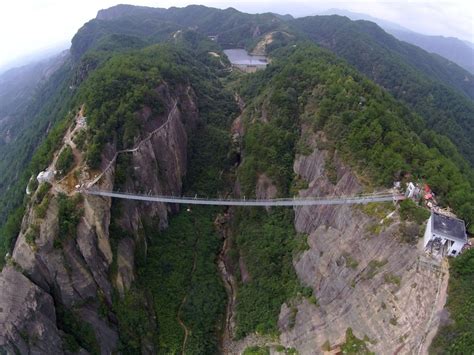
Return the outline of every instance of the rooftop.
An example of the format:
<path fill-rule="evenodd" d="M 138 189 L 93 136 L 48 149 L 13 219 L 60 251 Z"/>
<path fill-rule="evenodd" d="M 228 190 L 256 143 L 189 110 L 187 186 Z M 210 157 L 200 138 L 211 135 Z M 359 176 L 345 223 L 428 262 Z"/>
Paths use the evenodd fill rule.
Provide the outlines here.
<path fill-rule="evenodd" d="M 464 242 L 467 242 L 467 238 L 464 221 L 459 219 L 450 217 L 434 212 L 432 212 L 432 232 L 441 235 L 447 239 Z"/>

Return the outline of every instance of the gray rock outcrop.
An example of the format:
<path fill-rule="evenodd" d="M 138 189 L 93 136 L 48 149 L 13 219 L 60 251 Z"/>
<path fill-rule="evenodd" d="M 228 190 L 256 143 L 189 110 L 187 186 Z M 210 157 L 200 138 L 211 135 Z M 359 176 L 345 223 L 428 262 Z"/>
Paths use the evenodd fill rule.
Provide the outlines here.
<path fill-rule="evenodd" d="M 56 319 L 54 301 L 51 295 L 33 283 L 13 266 L 6 266 L 3 270 L 0 276 L 0 344 L 4 350 L 10 353 L 35 353 L 52 354 L 62 347 L 62 341 L 56 326 Z"/>
<path fill-rule="evenodd" d="M 117 350 L 118 334 L 117 323 L 101 314 L 100 307 L 111 307 L 114 288 L 122 295 L 134 281 L 135 250 L 138 245 L 146 247 L 142 217 L 159 219 L 159 228 L 165 228 L 168 224 L 168 214 L 177 211 L 177 207 L 168 207 L 163 204 L 124 202 L 119 216 L 114 216 L 114 220 L 129 236 L 115 236 L 110 228 L 112 200 L 108 198 L 86 195 L 77 207 L 83 211 L 73 237 L 60 235 L 58 196 L 53 186 L 48 207 L 43 216 L 39 217 L 33 203 L 28 207 L 22 222 L 22 227 L 9 262 L 0 275 L 0 348 L 8 352 L 57 354 L 64 353 L 67 349 L 65 343 L 66 335 L 60 320 L 61 314 L 73 315 L 79 322 L 91 326 L 101 353 L 110 354 Z M 187 166 L 187 135 L 194 129 L 198 116 L 196 98 L 191 88 L 181 87 L 172 91 L 164 84 L 156 89 L 163 102 L 168 105 L 162 114 L 157 115 L 145 107 L 140 114 L 144 129 L 137 141 L 142 140 L 168 120 L 167 124 L 143 144 L 136 152 L 130 153 L 133 176 L 127 178 L 123 186 L 131 191 L 143 191 L 166 195 L 180 194 L 183 179 Z M 114 189 L 115 167 L 111 167 L 99 182 L 101 189 Z M 115 148 L 110 144 L 104 151 L 102 169 L 115 154 Z M 174 102 L 178 102 L 178 109 L 172 111 Z M 111 245 L 113 237 L 118 241 L 116 246 Z M 36 235 L 31 237 L 32 225 Z M 116 271 L 110 272 L 114 262 Z"/>
<path fill-rule="evenodd" d="M 304 206 L 295 209 L 295 227 L 297 231 L 308 235 L 309 250 L 302 253 L 293 263 L 301 281 L 312 288 L 317 304 L 304 299 L 298 304 L 295 320 L 289 322 L 294 313 L 287 304 L 282 307 L 279 319 L 279 326 L 282 332 L 280 339 L 283 345 L 294 347 L 302 354 L 321 354 L 323 344 L 328 341 L 332 345 L 344 343 L 346 329 L 350 327 L 358 338 L 365 339 L 370 349 L 378 354 L 407 354 L 417 352 L 431 326 L 436 323 L 435 304 L 441 288 L 441 273 L 437 267 L 423 262 L 423 253 L 415 246 L 399 242 L 399 222 L 396 214 L 388 223 L 380 224 L 380 220 L 363 212 L 363 208 L 351 206 Z M 298 156 L 294 165 L 295 172 L 309 183 L 309 187 L 299 192 L 301 196 L 351 195 L 362 192 L 362 186 L 355 174 L 341 162 L 337 155 L 318 149 L 313 143 L 313 152 L 308 156 Z M 337 178 L 336 185 L 330 182 L 325 171 L 327 159 L 331 159 Z"/>

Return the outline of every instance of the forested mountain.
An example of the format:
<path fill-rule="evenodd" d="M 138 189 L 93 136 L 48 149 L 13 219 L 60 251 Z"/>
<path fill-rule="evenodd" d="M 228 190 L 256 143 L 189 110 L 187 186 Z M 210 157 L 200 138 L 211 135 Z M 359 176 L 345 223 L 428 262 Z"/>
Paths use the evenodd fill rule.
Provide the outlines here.
<path fill-rule="evenodd" d="M 5 72 L 0 75 L 0 122 L 2 122 L 0 128 L 0 135 L 3 135 L 8 120 L 15 120 L 15 117 L 24 105 L 24 103 L 29 101 L 32 97 L 40 84 L 48 79 L 51 75 L 65 59 L 67 52 L 65 52 L 47 59 L 24 66 L 12 69 Z M 16 124 L 8 126 L 8 129 L 15 128 Z M 18 126 L 17 129 L 22 130 Z M 5 143 L 0 141 L 0 144 Z"/>
<path fill-rule="evenodd" d="M 430 53 L 435 53 L 455 63 L 468 71 L 474 75 L 474 47 L 467 42 L 463 41 L 458 38 L 423 34 L 415 32 L 392 22 L 373 17 L 369 15 L 338 9 L 329 9 L 319 15 L 336 15 L 345 16 L 353 20 L 364 20 L 376 23 L 388 33 L 393 35 L 398 39 L 409 43 L 419 47 Z"/>
<path fill-rule="evenodd" d="M 81 56 L 89 48 L 100 45 L 99 40 L 109 34 L 118 34 L 138 37 L 147 44 L 159 42 L 168 38 L 169 34 L 180 29 L 186 29 L 191 28 L 206 36 L 217 36 L 217 42 L 225 48 L 249 46 L 263 34 L 285 26 L 281 18 L 273 14 L 252 15 L 243 13 L 231 8 L 223 10 L 194 5 L 183 8 L 153 9 L 123 5 L 118 5 L 98 14 L 97 18 L 89 22 L 79 30 L 72 42 L 71 52 L 76 58 Z"/>
<path fill-rule="evenodd" d="M 474 72 L 474 49 L 464 42 L 456 38 L 439 36 L 429 36 L 409 31 L 389 30 L 387 31 L 400 40 L 413 44 L 429 52 L 438 54 L 443 57 L 448 59 L 469 71 L 472 75 Z"/>
<path fill-rule="evenodd" d="M 23 68 L 12 69 L 1 76 L 1 97 L 2 103 L 0 125 L 0 154 L 2 158 L 0 162 L 0 223 L 3 224 L 8 213 L 22 201 L 25 187 L 29 179 L 28 172 L 24 171 L 37 147 L 43 141 L 50 130 L 68 113 L 68 101 L 73 92 L 70 90 L 72 71 L 68 53 L 63 54 L 41 63 L 37 63 Z"/>
<path fill-rule="evenodd" d="M 392 95 L 406 103 L 421 115 L 432 129 L 449 137 L 457 146 L 459 150 L 470 163 L 474 165 L 474 150 L 472 137 L 474 136 L 474 103 L 472 99 L 474 94 L 474 76 L 439 56 L 429 54 L 417 47 L 397 40 L 373 23 L 365 21 L 351 21 L 347 18 L 334 15 L 308 17 L 295 20 L 291 24 L 321 46 L 328 48 L 346 60 L 370 78 L 389 91 Z"/>
<path fill-rule="evenodd" d="M 76 188 L 96 181 L 94 188 L 155 195 L 258 198 L 340 196 L 386 191 L 397 181 L 422 180 L 430 185 L 442 206 L 448 206 L 472 228 L 474 220 L 474 172 L 459 152 L 471 158 L 469 87 L 458 80 L 462 69 L 446 66 L 425 52 L 395 40 L 373 25 L 330 16 L 294 20 L 272 14 L 254 15 L 197 6 L 165 10 L 121 5 L 102 11 L 78 31 L 72 42 L 71 55 L 34 96 L 31 119 L 17 138 L 18 163 L 15 167 L 12 149 L 0 171 L 6 182 L 2 196 L 2 216 L 9 216 L 0 231 L 1 253 L 7 255 L 0 279 L 0 310 L 0 341 L 1 351 L 24 353 L 241 353 L 248 354 L 277 352 L 307 354 L 339 348 L 348 353 L 418 351 L 425 343 L 426 335 L 439 327 L 438 296 L 448 272 L 423 261 L 427 257 L 416 246 L 429 212 L 413 202 L 288 208 L 207 208 L 114 199 L 86 194 Z M 436 351 L 472 353 L 472 329 L 464 318 L 473 314 L 459 299 L 472 297 L 472 253 L 466 252 L 454 266 L 457 297 L 449 305 L 453 321 L 435 343 Z M 265 70 L 246 75 L 232 67 L 222 50 L 233 46 L 264 49 L 271 61 Z M 46 167 L 58 173 L 49 183 L 38 184 L 34 177 Z M 437 108 L 444 116 L 429 116 Z"/>
<path fill-rule="evenodd" d="M 36 171 L 41 164 L 21 174 L 33 152 L 44 137 L 46 130 L 50 128 L 64 115 L 68 97 L 73 94 L 79 84 L 95 69 L 115 52 L 122 52 L 141 48 L 156 43 L 172 40 L 172 34 L 190 27 L 195 28 L 199 34 L 217 36 L 217 42 L 225 48 L 232 46 L 251 46 L 264 33 L 283 26 L 284 21 L 272 14 L 252 15 L 239 12 L 233 9 L 219 10 L 202 6 L 190 6 L 183 8 L 157 9 L 124 5 L 119 5 L 99 12 L 97 17 L 84 25 L 73 38 L 70 51 L 72 59 L 62 66 L 37 94 L 37 98 L 23 107 L 21 119 L 24 124 L 17 127 L 21 132 L 20 143 L 5 147 L 0 168 L 0 219 L 2 223 L 13 207 L 18 205 L 30 175 Z M 10 105 L 17 107 L 12 100 Z"/>
<path fill-rule="evenodd" d="M 330 47 L 397 97 L 408 103 L 438 132 L 445 134 L 455 143 L 462 154 L 472 162 L 472 144 L 469 138 L 472 134 L 473 102 L 441 85 L 435 78 L 461 89 L 468 93 L 472 91 L 472 82 L 461 80 L 461 76 L 465 73 L 442 62 L 438 62 L 425 52 L 397 41 L 372 24 L 351 21 L 340 17 L 317 17 L 295 20 L 270 14 L 255 15 L 245 14 L 233 9 L 220 10 L 199 6 L 190 6 L 182 8 L 159 9 L 119 5 L 98 13 L 97 18 L 84 25 L 72 40 L 71 54 L 75 64 L 74 68 L 61 71 L 65 76 L 69 70 L 71 77 L 66 85 L 73 89 L 113 51 L 126 51 L 141 48 L 151 44 L 169 40 L 172 33 L 191 27 L 206 36 L 216 36 L 218 44 L 225 49 L 234 46 L 252 48 L 263 34 L 278 30 L 290 32 L 289 25 L 298 28 L 298 35 L 311 38 L 321 44 L 334 43 L 339 45 Z M 56 123 L 57 117 L 50 114 L 39 116 L 33 103 L 22 107 L 28 107 L 26 116 L 36 118 L 24 121 L 25 125 L 21 128 L 24 144 L 5 147 L 3 165 L 10 168 L 0 169 L 0 191 L 8 189 L 15 179 L 24 186 L 29 176 L 24 175 L 18 180 L 20 173 L 52 120 Z M 35 101 L 42 103 L 44 107 L 58 103 L 58 98 L 69 94 L 65 85 L 61 92 L 53 95 L 53 91 L 41 90 L 42 98 Z M 0 205 L 13 207 L 18 201 L 21 188 L 17 187 L 9 191 L 9 197 L 0 196 Z M 57 91 L 62 86 L 51 83 L 51 89 Z M 309 21 L 311 29 L 305 30 L 305 21 Z M 0 215 L 4 219 L 8 207 Z M 317 31 L 318 36 L 313 38 L 313 31 Z M 351 41 L 352 36 L 359 39 Z M 420 74 L 421 69 L 426 75 Z"/>

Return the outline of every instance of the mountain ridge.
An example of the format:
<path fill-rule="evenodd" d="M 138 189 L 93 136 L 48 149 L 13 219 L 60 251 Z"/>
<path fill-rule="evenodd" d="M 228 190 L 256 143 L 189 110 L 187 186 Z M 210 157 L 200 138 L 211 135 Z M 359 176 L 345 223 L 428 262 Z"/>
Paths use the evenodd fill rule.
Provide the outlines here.
<path fill-rule="evenodd" d="M 392 22 L 380 19 L 369 15 L 338 9 L 330 9 L 320 14 L 327 15 L 335 14 L 348 17 L 352 20 L 366 20 L 376 23 L 389 33 L 393 35 L 398 39 L 415 45 L 429 52 L 435 53 L 457 64 L 467 70 L 474 75 L 474 48 L 472 43 L 461 40 L 455 37 L 448 37 L 440 35 L 431 35 L 418 33 Z"/>
<path fill-rule="evenodd" d="M 301 20 L 284 21 L 271 14 L 255 16 L 229 9 L 224 11 L 199 6 L 182 9 L 173 8 L 164 24 L 163 13 L 127 16 L 128 7 L 116 9 L 111 19 L 92 19 L 75 35 L 66 74 L 49 82 L 59 89 L 44 104 L 58 106 L 45 143 L 36 151 L 17 192 L 23 199 L 22 208 L 12 215 L 0 235 L 7 258 L 0 277 L 2 288 L 18 285 L 20 291 L 0 293 L 0 308 L 12 311 L 0 313 L 0 346 L 11 352 L 84 353 L 110 352 L 193 353 L 272 351 L 291 353 L 337 348 L 362 352 L 405 349 L 411 353 L 425 346 L 428 332 L 436 331 L 441 320 L 437 303 L 446 288 L 446 266 L 428 265 L 419 241 L 428 211 L 412 202 L 348 206 L 321 206 L 292 209 L 203 208 L 113 200 L 108 197 L 83 195 L 75 188 L 97 179 L 102 189 L 149 194 L 254 198 L 356 194 L 390 189 L 396 180 L 404 184 L 417 179 L 429 183 L 441 205 L 448 205 L 467 222 L 474 221 L 474 190 L 471 170 L 449 137 L 431 130 L 435 125 L 392 92 L 396 86 L 382 80 L 407 67 L 407 82 L 421 77 L 413 99 L 423 101 L 426 81 L 438 90 L 446 90 L 442 79 L 431 81 L 402 57 L 404 46 L 378 28 L 363 22 L 354 24 L 354 48 L 344 44 L 347 28 L 340 26 L 340 18 L 330 18 L 326 28 L 338 27 L 334 34 L 316 38 Z M 263 47 L 270 61 L 266 69 L 248 76 L 233 68 L 222 51 L 225 46 L 237 44 L 250 49 L 263 40 L 272 43 Z M 368 43 L 381 51 L 375 78 L 357 67 L 367 65 L 367 58 L 350 57 L 359 49 L 365 54 Z M 450 345 L 462 350 L 469 349 L 463 340 L 473 328 L 464 328 L 455 307 Z M 46 168 L 59 172 L 50 184 L 35 182 L 35 175 Z M 460 257 L 460 263 L 470 261 L 469 251 Z M 456 98 L 463 96 L 453 89 L 446 91 Z M 284 29 L 292 36 L 277 36 Z M 28 194 L 22 193 L 29 177 Z M 349 51 L 340 53 L 340 43 Z M 395 70 L 384 69 L 388 62 Z"/>
<path fill-rule="evenodd" d="M 474 102 L 471 98 L 474 92 L 474 77 L 460 67 L 450 67 L 439 61 L 441 57 L 432 55 L 412 45 L 399 41 L 385 32 L 375 24 L 367 21 L 352 21 L 347 18 L 335 15 L 300 18 L 291 24 L 310 38 L 309 39 L 343 57 L 352 65 L 420 114 L 431 128 L 442 134 L 449 136 L 472 166 L 474 159 L 474 152 L 470 137 L 474 134 L 472 120 L 474 113 Z"/>

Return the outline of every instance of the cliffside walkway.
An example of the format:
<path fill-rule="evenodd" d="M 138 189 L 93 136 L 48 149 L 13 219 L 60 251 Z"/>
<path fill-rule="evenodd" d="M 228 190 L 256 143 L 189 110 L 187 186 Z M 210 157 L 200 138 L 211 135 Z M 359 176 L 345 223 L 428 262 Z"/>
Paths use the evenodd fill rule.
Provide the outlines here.
<path fill-rule="evenodd" d="M 128 153 L 132 153 L 137 152 L 144 143 L 148 141 L 158 132 L 168 125 L 174 116 L 177 110 L 177 100 L 175 100 L 174 104 L 167 117 L 167 120 L 159 127 L 153 131 L 148 134 L 146 138 L 139 142 L 134 148 L 117 151 L 113 158 L 112 158 L 103 171 L 90 182 L 86 185 L 90 188 L 99 181 L 102 177 L 112 166 L 115 162 L 119 154 Z M 189 92 L 189 87 L 188 90 Z"/>
<path fill-rule="evenodd" d="M 215 199 L 180 196 L 170 196 L 138 194 L 114 191 L 109 191 L 101 190 L 94 186 L 113 165 L 120 154 L 137 152 L 144 143 L 148 141 L 158 132 L 169 124 L 177 111 L 177 100 L 175 100 L 166 120 L 162 125 L 151 132 L 142 140 L 132 148 L 118 151 L 105 167 L 102 172 L 91 181 L 77 191 L 84 194 L 149 202 L 156 202 L 177 204 L 198 205 L 242 206 L 294 206 L 327 205 L 362 204 L 373 202 L 379 202 L 396 201 L 405 199 L 404 195 L 395 193 L 383 192 L 362 195 L 350 196 L 302 197 L 272 199 Z"/>
<path fill-rule="evenodd" d="M 303 197 L 272 199 L 214 199 L 180 196 L 158 196 L 99 190 L 95 189 L 82 189 L 78 191 L 85 194 L 108 197 L 151 202 L 155 202 L 179 204 L 198 205 L 242 206 L 298 206 L 323 205 L 363 204 L 373 202 L 378 202 L 397 201 L 405 199 L 405 195 L 386 193 L 378 193 L 354 196 L 309 197 L 305 198 Z"/>

